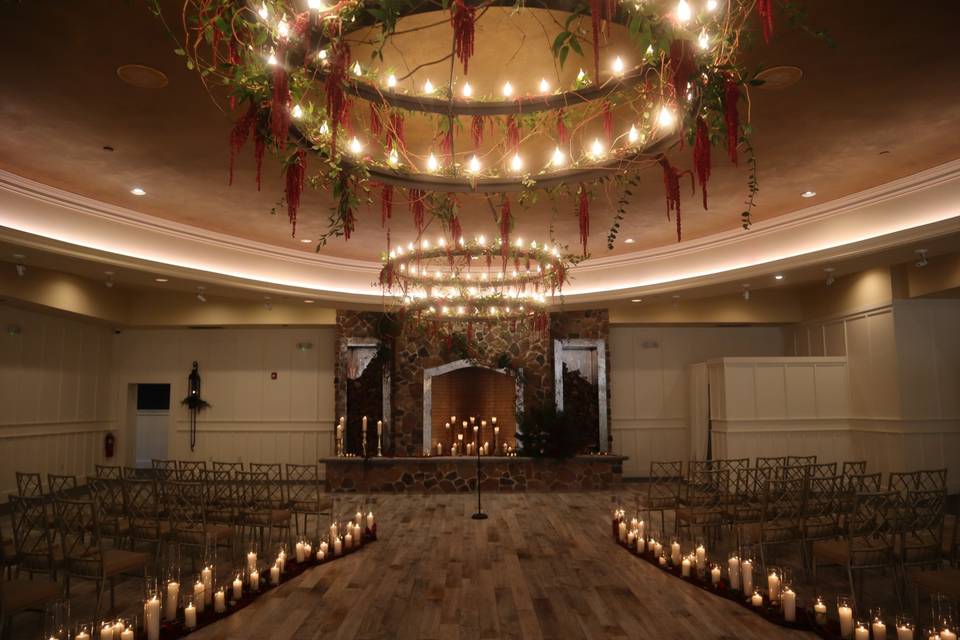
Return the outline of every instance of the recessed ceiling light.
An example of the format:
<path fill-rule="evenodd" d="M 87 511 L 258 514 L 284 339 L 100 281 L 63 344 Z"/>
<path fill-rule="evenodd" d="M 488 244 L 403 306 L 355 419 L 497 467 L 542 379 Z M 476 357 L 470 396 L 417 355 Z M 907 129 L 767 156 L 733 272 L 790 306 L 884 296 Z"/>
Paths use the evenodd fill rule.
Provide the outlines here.
<path fill-rule="evenodd" d="M 784 278 L 783 274 L 776 274 L 775 276 L 774 274 L 774 279 L 778 280 L 782 280 Z"/>
<path fill-rule="evenodd" d="M 145 89 L 159 89 L 168 85 L 169 81 L 166 75 L 162 71 L 148 66 L 136 64 L 128 64 L 118 67 L 116 72 L 118 77 L 124 82 L 132 86 Z"/>
<path fill-rule="evenodd" d="M 130 193 L 136 196 L 142 196 L 146 195 L 146 191 L 139 187 L 135 187 L 130 190 Z"/>
<path fill-rule="evenodd" d="M 625 244 L 631 244 L 635 243 L 635 240 L 632 238 L 626 238 L 624 241 Z"/>
<path fill-rule="evenodd" d="M 756 74 L 755 79 L 763 82 L 757 87 L 767 90 L 780 90 L 794 85 L 802 79 L 803 75 L 803 71 L 799 67 L 787 65 L 782 65 L 768 68 Z"/>
<path fill-rule="evenodd" d="M 168 282 L 168 279 L 166 278 L 158 277 L 154 279 L 154 281 L 160 283 L 164 283 Z"/>
<path fill-rule="evenodd" d="M 811 198 L 817 195 L 815 191 L 814 191 L 809 190 L 802 193 L 801 192 L 801 197 L 806 198 Z"/>
<path fill-rule="evenodd" d="M 305 244 L 309 244 L 313 241 L 312 240 L 308 238 L 304 238 L 300 240 L 301 243 Z"/>
<path fill-rule="evenodd" d="M 309 304 L 313 304 L 315 301 L 312 299 L 306 299 L 305 298 L 304 303 Z"/>
<path fill-rule="evenodd" d="M 631 299 L 631 302 L 634 303 L 640 303 L 642 302 L 642 298 L 634 298 L 636 299 Z"/>

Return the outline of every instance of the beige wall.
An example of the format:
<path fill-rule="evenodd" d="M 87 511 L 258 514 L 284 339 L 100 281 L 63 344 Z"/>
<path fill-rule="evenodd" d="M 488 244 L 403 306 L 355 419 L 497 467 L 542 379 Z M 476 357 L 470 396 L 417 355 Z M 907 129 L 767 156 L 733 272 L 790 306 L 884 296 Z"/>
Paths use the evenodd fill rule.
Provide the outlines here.
<path fill-rule="evenodd" d="M 331 453 L 334 416 L 334 328 L 328 327 L 273 328 L 257 329 L 144 329 L 126 330 L 116 337 L 114 365 L 116 381 L 115 394 L 124 450 L 130 456 L 133 446 L 127 408 L 130 385 L 138 383 L 171 383 L 171 417 L 168 429 L 169 457 L 187 459 L 309 463 Z M 200 414 L 197 449 L 191 454 L 188 444 L 188 413 L 178 402 L 187 395 L 186 380 L 193 360 L 199 361 L 203 396 L 213 407 Z M 312 348 L 302 350 L 297 344 L 311 343 Z"/>
<path fill-rule="evenodd" d="M 111 380 L 112 332 L 107 326 L 64 316 L 57 316 L 0 304 L 0 401 L 0 478 L 0 496 L 16 491 L 15 470 L 43 472 L 45 483 L 47 473 L 86 475 L 94 473 L 93 464 L 103 461 L 103 438 L 111 423 Z"/>
<path fill-rule="evenodd" d="M 610 362 L 613 451 L 630 457 L 623 467 L 626 476 L 648 476 L 650 460 L 689 459 L 689 418 L 688 365 L 724 356 L 773 356 L 782 354 L 782 337 L 780 328 L 760 327 L 613 327 L 610 331 Z"/>

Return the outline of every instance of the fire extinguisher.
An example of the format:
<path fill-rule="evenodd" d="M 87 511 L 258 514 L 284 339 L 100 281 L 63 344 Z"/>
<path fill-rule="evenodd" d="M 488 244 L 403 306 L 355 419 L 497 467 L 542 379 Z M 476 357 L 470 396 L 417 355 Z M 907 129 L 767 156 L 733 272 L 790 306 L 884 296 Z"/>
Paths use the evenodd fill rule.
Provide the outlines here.
<path fill-rule="evenodd" d="M 106 458 L 111 458 L 114 456 L 115 442 L 115 438 L 114 433 L 110 432 L 105 435 L 104 442 L 104 454 Z"/>

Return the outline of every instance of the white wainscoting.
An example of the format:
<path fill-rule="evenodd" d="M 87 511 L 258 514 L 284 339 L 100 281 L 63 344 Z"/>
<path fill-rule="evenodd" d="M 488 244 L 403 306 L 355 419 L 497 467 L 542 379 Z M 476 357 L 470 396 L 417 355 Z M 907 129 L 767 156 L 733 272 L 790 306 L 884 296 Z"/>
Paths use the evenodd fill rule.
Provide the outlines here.
<path fill-rule="evenodd" d="M 614 453 L 629 456 L 623 466 L 623 474 L 627 477 L 648 477 L 652 460 L 687 460 L 689 450 L 689 431 L 686 417 L 681 418 L 639 419 L 628 420 L 614 418 L 612 424 Z"/>

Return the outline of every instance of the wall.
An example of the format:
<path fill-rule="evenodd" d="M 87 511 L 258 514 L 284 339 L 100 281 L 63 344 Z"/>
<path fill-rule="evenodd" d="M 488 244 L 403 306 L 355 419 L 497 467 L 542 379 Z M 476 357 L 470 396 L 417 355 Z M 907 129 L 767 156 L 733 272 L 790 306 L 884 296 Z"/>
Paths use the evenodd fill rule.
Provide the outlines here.
<path fill-rule="evenodd" d="M 0 486 L 0 497 L 16 491 L 15 471 L 40 471 L 46 477 L 47 473 L 86 475 L 93 473 L 94 464 L 103 461 L 103 437 L 110 427 L 111 411 L 111 379 L 112 331 L 106 326 L 66 316 L 57 316 L 0 304 L 0 411 Z"/>
<path fill-rule="evenodd" d="M 780 329 L 773 327 L 699 327 L 615 326 L 610 329 L 610 367 L 613 451 L 631 458 L 624 463 L 624 476 L 648 476 L 650 460 L 686 460 L 689 456 L 689 428 L 688 365 L 724 356 L 777 356 L 782 354 L 783 337 Z"/>
<path fill-rule="evenodd" d="M 116 336 L 114 365 L 116 383 L 114 389 L 119 416 L 127 415 L 129 385 L 139 383 L 171 383 L 171 419 L 168 428 L 169 458 L 271 462 L 310 463 L 333 452 L 334 405 L 333 400 L 334 327 L 279 328 L 258 329 L 129 329 Z M 213 407 L 200 414 L 196 451 L 190 452 L 188 444 L 188 413 L 178 402 L 187 395 L 186 380 L 193 360 L 199 361 L 203 396 Z M 122 447 L 132 461 L 132 424 L 122 424 Z M 299 343 L 311 343 L 312 349 L 300 350 Z"/>

